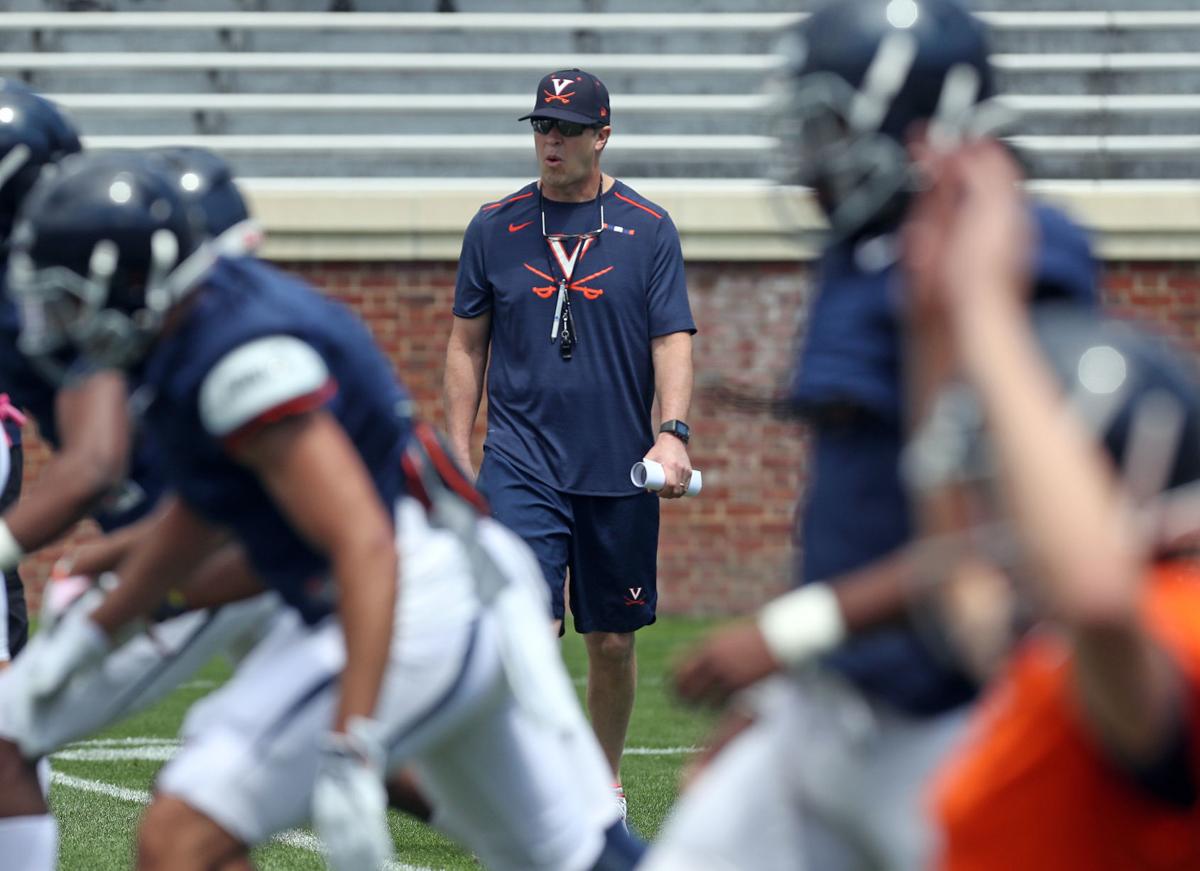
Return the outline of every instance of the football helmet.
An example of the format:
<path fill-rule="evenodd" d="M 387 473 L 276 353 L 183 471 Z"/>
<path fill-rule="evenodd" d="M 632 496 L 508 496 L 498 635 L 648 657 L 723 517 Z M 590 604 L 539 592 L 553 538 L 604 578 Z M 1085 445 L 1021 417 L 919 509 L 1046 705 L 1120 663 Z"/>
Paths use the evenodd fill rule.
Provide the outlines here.
<path fill-rule="evenodd" d="M 951 141 L 962 136 L 990 132 L 1001 117 L 990 102 L 995 93 L 984 26 L 954 0 L 834 0 L 821 7 L 783 38 L 784 68 L 775 82 L 774 131 L 779 141 L 775 174 L 779 183 L 812 186 L 836 236 L 848 238 L 890 229 L 899 221 L 919 180 L 906 149 L 906 140 L 921 123 L 929 124 L 931 136 L 940 135 Z"/>
<path fill-rule="evenodd" d="M 242 256 L 254 253 L 262 242 L 261 228 L 252 218 L 242 194 L 235 182 L 232 169 L 224 159 L 208 149 L 182 146 L 153 149 L 146 152 L 173 182 L 188 203 L 200 210 L 199 219 L 207 235 L 217 241 L 218 252 L 225 256 Z"/>
<path fill-rule="evenodd" d="M 91 367 L 128 368 L 140 360 L 170 311 L 200 282 L 216 258 L 196 209 L 185 200 L 178 186 L 144 154 L 83 155 L 71 156 L 43 174 L 21 207 L 12 236 L 7 287 L 22 311 L 21 349 L 30 356 L 49 357 L 73 350 Z"/>
<path fill-rule="evenodd" d="M 8 239 L 17 209 L 34 184 L 44 166 L 81 150 L 81 143 L 75 127 L 55 105 L 18 82 L 0 78 L 0 238 Z"/>
<path fill-rule="evenodd" d="M 1042 353 L 1061 388 L 1065 402 L 1108 453 L 1131 495 L 1142 504 L 1167 491 L 1178 491 L 1200 482 L 1200 380 L 1191 360 L 1173 349 L 1166 340 L 1134 324 L 1076 306 L 1044 304 L 1033 309 L 1033 328 Z M 971 389 L 954 384 L 939 396 L 929 420 L 906 449 L 904 468 L 909 482 L 922 490 L 952 481 L 989 481 L 994 473 L 985 419 Z"/>

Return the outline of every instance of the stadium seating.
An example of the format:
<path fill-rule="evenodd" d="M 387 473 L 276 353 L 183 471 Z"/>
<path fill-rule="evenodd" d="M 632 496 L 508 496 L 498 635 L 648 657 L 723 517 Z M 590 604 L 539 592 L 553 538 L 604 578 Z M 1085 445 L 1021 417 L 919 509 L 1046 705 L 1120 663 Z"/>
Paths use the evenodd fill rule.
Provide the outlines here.
<path fill-rule="evenodd" d="M 10 0 L 0 6 L 0 75 L 20 78 L 59 99 L 76 116 L 96 147 L 118 148 L 177 141 L 200 141 L 229 154 L 244 175 L 521 177 L 529 172 L 529 135 L 514 119 L 527 109 L 537 75 L 557 66 L 580 65 L 601 75 L 612 89 L 616 129 L 608 166 L 627 177 L 761 177 L 772 143 L 762 86 L 777 64 L 772 48 L 797 4 L 776 0 L 662 0 L 647 15 L 635 0 L 503 1 L 451 0 L 456 13 L 433 13 L 448 0 L 348 1 L 359 14 L 328 12 L 336 0 L 177 0 Z M 1012 105 L 1025 115 L 1017 142 L 1028 152 L 1035 175 L 1047 178 L 1196 178 L 1200 170 L 1200 12 L 1190 0 L 979 0 L 995 30 L 996 64 Z"/>

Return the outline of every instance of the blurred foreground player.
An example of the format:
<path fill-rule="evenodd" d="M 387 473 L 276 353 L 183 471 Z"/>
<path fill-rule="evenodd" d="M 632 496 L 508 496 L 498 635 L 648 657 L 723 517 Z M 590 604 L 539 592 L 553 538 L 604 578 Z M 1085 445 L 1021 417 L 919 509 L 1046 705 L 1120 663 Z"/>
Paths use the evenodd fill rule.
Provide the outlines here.
<path fill-rule="evenodd" d="M 1134 510 L 1162 490 L 1195 493 L 1200 476 L 1200 384 L 1193 369 L 1174 358 L 1158 340 L 1127 325 L 1063 312 L 1031 324 L 1023 305 L 1034 230 L 1017 187 L 1019 172 L 1002 148 L 981 143 L 938 161 L 934 187 L 915 212 L 907 257 L 914 285 L 942 310 L 963 374 L 982 407 L 997 490 L 1026 564 L 1024 592 L 1042 621 L 1014 650 L 980 706 L 967 739 L 942 774 L 936 798 L 946 837 L 941 867 L 953 871 L 1084 869 L 1091 871 L 1181 871 L 1200 867 L 1200 565 L 1193 553 L 1181 554 L 1146 546 L 1146 534 L 1161 531 Z"/>
<path fill-rule="evenodd" d="M 33 313 L 22 336 L 34 345 L 65 339 L 94 366 L 126 370 L 144 403 L 143 422 L 162 449 L 170 493 L 152 529 L 117 566 L 115 584 L 101 602 L 72 610 L 59 624 L 28 688 L 33 701 L 50 697 L 123 627 L 159 603 L 174 567 L 205 558 L 230 537 L 244 547 L 258 576 L 293 607 L 243 661 L 233 679 L 189 713 L 182 752 L 164 767 L 139 833 L 139 868 L 241 868 L 251 846 L 312 816 L 335 868 L 375 868 L 391 851 L 382 778 L 387 770 L 409 760 L 438 811 L 437 821 L 493 867 L 565 869 L 630 866 L 638 850 L 618 823 L 607 785 L 607 765 L 580 711 L 542 615 L 545 605 L 532 556 L 516 537 L 478 513 L 483 506 L 426 430 L 409 417 L 411 403 L 360 320 L 298 281 L 250 259 L 211 259 L 215 252 L 198 242 L 181 198 L 159 173 L 134 157 L 71 160 L 34 190 L 22 212 L 16 257 L 26 266 L 11 288 Z"/>
<path fill-rule="evenodd" d="M 911 143 L 986 132 L 995 107 L 984 27 L 953 0 L 921 0 L 905 5 L 881 0 L 844 0 L 822 6 L 790 35 L 779 122 L 787 180 L 813 187 L 833 232 L 817 266 L 817 285 L 793 393 L 811 435 L 810 480 L 800 519 L 803 544 L 802 587 L 767 606 L 756 622 L 719 633 L 680 667 L 677 685 L 686 698 L 717 703 L 781 670 L 795 672 L 764 684 L 737 706 L 753 724 L 729 740 L 681 799 L 652 851 L 651 868 L 925 869 L 935 848 L 934 834 L 920 797 L 921 786 L 960 733 L 977 688 L 965 671 L 940 653 L 908 618 L 910 603 L 925 577 L 926 561 L 910 546 L 915 524 L 900 471 L 907 426 L 906 394 L 924 392 L 948 361 L 915 337 L 908 322 L 897 234 L 921 181 Z M 1089 305 L 1094 298 L 1094 269 L 1085 235 L 1058 211 L 1033 205 L 1041 245 L 1029 266 L 1036 299 L 1071 299 Z M 946 564 L 938 569 L 947 575 L 974 570 L 973 564 Z"/>
<path fill-rule="evenodd" d="M 189 677 L 215 654 L 259 635 L 279 606 L 274 596 L 264 595 L 218 609 L 187 614 L 159 613 L 151 630 L 137 633 L 104 657 L 103 664 L 66 686 L 50 700 L 32 709 L 21 704 L 30 675 L 53 633 L 57 607 L 87 590 L 86 578 L 53 577 L 45 590 L 41 632 L 0 681 L 0 852 L 25 869 L 53 869 L 57 837 L 34 763 L 38 758 L 152 704 Z M 124 376 L 114 372 L 65 372 L 63 357 L 30 358 L 18 352 L 19 313 L 6 295 L 0 301 L 0 380 L 11 385 L 13 399 L 37 420 L 40 433 L 55 449 L 30 493 L 0 519 L 4 566 L 14 565 L 24 552 L 51 543 L 89 513 L 108 535 L 86 549 L 92 556 L 122 546 L 159 499 L 162 478 L 153 444 L 144 437 L 131 441 Z M 224 162 L 210 152 L 170 150 L 152 156 L 198 214 L 207 235 L 224 238 L 226 247 L 246 229 L 247 211 Z M 14 210 L 44 167 L 79 147 L 72 126 L 46 101 L 30 96 L 28 107 L 7 102 L 16 122 L 2 127 L 10 157 L 18 146 L 28 150 L 25 164 L 0 189 Z M 217 583 L 253 593 L 262 590 L 237 554 L 225 553 L 199 568 L 206 595 Z M 173 581 L 182 588 L 194 567 L 175 566 Z M 5 237 L 14 220 L 11 212 L 5 218 Z"/>

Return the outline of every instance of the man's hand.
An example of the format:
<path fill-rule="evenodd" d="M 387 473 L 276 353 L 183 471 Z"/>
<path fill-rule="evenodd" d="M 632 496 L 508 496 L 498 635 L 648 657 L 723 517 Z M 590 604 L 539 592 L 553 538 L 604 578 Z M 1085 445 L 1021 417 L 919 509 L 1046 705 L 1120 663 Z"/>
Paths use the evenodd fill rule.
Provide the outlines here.
<path fill-rule="evenodd" d="M 469 477 L 470 482 L 474 484 L 478 477 L 478 471 L 474 466 L 472 462 L 469 445 L 465 447 L 456 445 L 451 446 L 451 457 L 459 470 Z"/>
<path fill-rule="evenodd" d="M 47 704 L 66 686 L 73 676 L 88 667 L 95 667 L 109 648 L 109 639 L 91 618 L 91 612 L 103 594 L 98 588 L 91 588 L 62 618 L 52 629 L 42 629 L 31 640 L 28 650 L 22 656 L 24 673 L 14 672 L 12 691 L 5 702 L 9 707 L 6 713 L 11 738 L 27 759 L 36 759 L 52 749 L 44 745 L 46 730 L 39 725 Z"/>
<path fill-rule="evenodd" d="M 91 619 L 91 613 L 104 595 L 97 587 L 86 593 L 72 610 L 64 616 L 47 636 L 45 644 L 39 647 L 36 658 L 31 661 L 26 684 L 31 701 L 35 704 L 54 695 L 61 690 L 72 676 L 86 666 L 95 665 L 110 647 L 109 639 L 102 629 Z"/>
<path fill-rule="evenodd" d="M 692 472 L 692 466 L 685 446 L 681 439 L 669 433 L 660 433 L 653 447 L 646 453 L 645 458 L 657 462 L 663 466 L 666 478 L 666 482 L 659 493 L 660 498 L 675 499 L 685 495 Z"/>
<path fill-rule="evenodd" d="M 387 794 L 383 779 L 386 753 L 382 741 L 381 726 L 374 721 L 356 717 L 351 719 L 346 733 L 333 732 L 326 736 L 321 749 L 312 801 L 313 823 L 322 842 L 329 866 L 337 871 L 374 871 L 392 856 L 392 842 L 387 822 Z"/>
<path fill-rule="evenodd" d="M 675 688 L 680 697 L 689 702 L 717 706 L 723 705 L 733 694 L 750 686 L 780 669 L 782 664 L 771 653 L 757 624 L 752 621 L 716 632 L 675 670 Z"/>
<path fill-rule="evenodd" d="M 953 322 L 962 317 L 972 318 L 986 302 L 1020 303 L 1012 291 L 1027 292 L 1030 283 L 1033 235 L 1027 203 L 1019 186 L 1022 178 L 1018 165 L 1002 145 L 992 141 L 972 142 L 950 153 L 940 154 L 926 150 L 917 154 L 930 180 L 930 188 L 916 200 L 904 229 L 905 264 L 916 308 L 942 308 Z M 1013 299 L 996 300 L 997 290 Z"/>

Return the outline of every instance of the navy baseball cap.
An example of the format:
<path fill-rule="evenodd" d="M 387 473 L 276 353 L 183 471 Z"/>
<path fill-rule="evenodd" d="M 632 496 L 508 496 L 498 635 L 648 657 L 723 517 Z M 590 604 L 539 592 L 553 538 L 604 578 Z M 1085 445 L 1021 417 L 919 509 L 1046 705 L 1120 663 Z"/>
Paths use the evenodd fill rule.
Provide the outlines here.
<path fill-rule="evenodd" d="M 551 118 L 591 125 L 610 123 L 611 112 L 608 89 L 596 76 L 576 68 L 552 72 L 541 80 L 535 95 L 535 107 L 531 112 L 517 120 L 536 118 Z"/>

